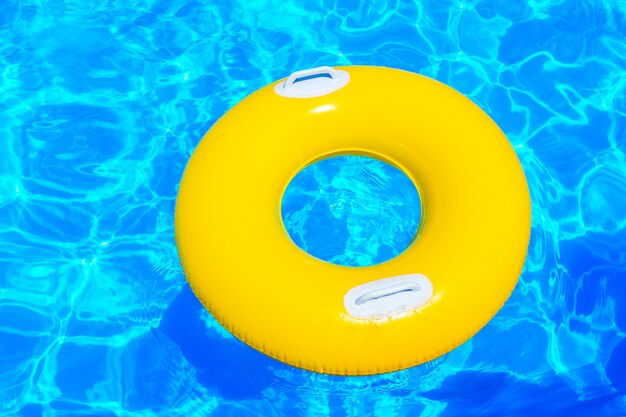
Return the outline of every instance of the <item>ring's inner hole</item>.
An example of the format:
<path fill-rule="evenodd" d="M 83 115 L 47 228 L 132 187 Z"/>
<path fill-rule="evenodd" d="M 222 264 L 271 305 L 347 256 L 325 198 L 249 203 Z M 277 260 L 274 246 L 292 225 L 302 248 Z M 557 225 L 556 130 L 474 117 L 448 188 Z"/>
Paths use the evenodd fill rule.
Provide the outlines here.
<path fill-rule="evenodd" d="M 321 160 L 304 168 L 290 182 L 283 196 L 281 210 L 284 225 L 293 242 L 314 257 L 336 264 L 350 266 L 369 266 L 387 261 L 402 253 L 411 243 L 417 232 L 421 216 L 421 200 L 416 186 L 400 169 L 374 158 L 362 156 L 338 156 Z"/>

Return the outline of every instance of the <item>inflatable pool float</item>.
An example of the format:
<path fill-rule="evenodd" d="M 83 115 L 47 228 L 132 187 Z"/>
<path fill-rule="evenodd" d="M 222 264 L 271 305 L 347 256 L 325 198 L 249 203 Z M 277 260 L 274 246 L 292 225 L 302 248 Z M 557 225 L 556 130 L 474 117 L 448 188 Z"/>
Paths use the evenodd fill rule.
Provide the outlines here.
<path fill-rule="evenodd" d="M 225 328 L 254 348 L 288 364 L 317 372 L 341 375 L 364 375 L 395 371 L 429 361 L 465 342 L 488 322 L 510 296 L 524 264 L 530 232 L 530 198 L 523 170 L 509 142 L 490 117 L 463 95 L 437 81 L 413 73 L 381 67 L 353 66 L 336 68 L 322 67 L 299 72 L 254 92 L 231 109 L 207 133 L 191 157 L 181 181 L 175 215 L 175 231 L 180 257 L 189 283 L 202 303 Z M 369 267 L 344 267 L 318 260 L 297 247 L 287 234 L 280 215 L 281 196 L 292 178 L 303 168 L 323 158 L 348 154 L 375 157 L 402 170 L 416 185 L 423 203 L 423 213 L 416 239 L 406 251 L 390 261 Z"/>

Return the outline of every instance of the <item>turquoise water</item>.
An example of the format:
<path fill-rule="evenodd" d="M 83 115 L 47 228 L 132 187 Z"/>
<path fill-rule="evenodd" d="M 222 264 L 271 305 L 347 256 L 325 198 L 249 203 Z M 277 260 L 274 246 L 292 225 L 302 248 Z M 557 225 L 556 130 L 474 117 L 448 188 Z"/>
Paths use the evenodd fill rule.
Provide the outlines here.
<path fill-rule="evenodd" d="M 0 415 L 5 416 L 525 416 L 531 415 L 626 416 L 626 49 L 626 5 L 619 0 L 471 1 L 330 1 L 326 0 L 197 2 L 134 1 L 118 2 L 24 0 L 3 2 L 0 12 L 0 303 Z M 376 377 L 344 378 L 308 373 L 271 360 L 231 337 L 207 314 L 189 290 L 179 266 L 173 238 L 172 217 L 177 188 L 185 163 L 204 132 L 231 106 L 256 89 L 297 69 L 340 64 L 384 65 L 414 71 L 443 81 L 470 97 L 494 118 L 509 138 L 525 170 L 533 199 L 533 229 L 526 266 L 512 297 L 494 319 L 472 339 L 444 357 L 422 366 Z"/>
<path fill-rule="evenodd" d="M 369 157 L 352 155 L 327 158 L 305 167 L 289 183 L 282 198 L 281 211 L 284 226 L 292 240 L 297 246 L 319 259 L 336 264 L 350 266 L 368 266 L 384 262 L 401 254 L 414 241 L 421 218 L 421 200 L 416 186 L 401 170 L 377 159 Z"/>

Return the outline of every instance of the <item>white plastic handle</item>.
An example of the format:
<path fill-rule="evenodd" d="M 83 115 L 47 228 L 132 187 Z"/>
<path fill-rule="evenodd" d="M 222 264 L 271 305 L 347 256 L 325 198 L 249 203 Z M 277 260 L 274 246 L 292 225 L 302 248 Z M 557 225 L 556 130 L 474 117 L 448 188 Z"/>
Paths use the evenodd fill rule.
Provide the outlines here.
<path fill-rule="evenodd" d="M 327 66 L 322 66 L 318 67 L 294 72 L 287 78 L 283 86 L 283 88 L 287 89 L 292 88 L 298 79 L 309 77 L 317 75 L 328 74 L 331 79 L 337 79 L 338 75 L 337 71 L 331 67 Z"/>
<path fill-rule="evenodd" d="M 421 286 L 413 282 L 407 282 L 394 285 L 383 288 L 379 288 L 369 291 L 355 299 L 355 304 L 359 306 L 371 301 L 378 300 L 384 297 L 390 297 L 401 293 L 414 291 L 416 292 L 421 290 Z"/>
<path fill-rule="evenodd" d="M 328 66 L 322 66 L 320 67 L 298 71 L 291 74 L 285 81 L 277 82 L 274 87 L 275 93 L 281 96 L 289 98 L 308 98 L 324 96 L 340 89 L 346 86 L 350 80 L 350 76 L 348 72 L 344 70 L 338 70 Z"/>
<path fill-rule="evenodd" d="M 426 304 L 433 297 L 433 287 L 431 281 L 424 274 L 405 274 L 371 281 L 352 288 L 344 295 L 344 305 L 349 315 L 357 319 L 368 319 L 372 320 L 400 317 Z"/>

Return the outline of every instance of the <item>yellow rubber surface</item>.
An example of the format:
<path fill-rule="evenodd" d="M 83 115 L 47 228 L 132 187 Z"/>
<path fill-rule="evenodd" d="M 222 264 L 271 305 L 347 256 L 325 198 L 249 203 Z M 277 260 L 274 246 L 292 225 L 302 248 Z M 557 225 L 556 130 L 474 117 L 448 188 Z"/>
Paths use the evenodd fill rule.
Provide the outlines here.
<path fill-rule="evenodd" d="M 524 174 L 510 143 L 489 116 L 460 93 L 432 79 L 408 72 L 380 67 L 339 67 L 351 75 L 346 87 L 325 96 L 304 99 L 281 97 L 274 92 L 274 83 L 250 95 L 225 114 L 204 137 L 188 163 L 180 186 L 175 215 L 175 230 L 179 252 L 188 281 L 201 302 L 233 334 L 255 348 L 286 363 L 317 372 L 345 375 L 362 375 L 389 372 L 417 365 L 442 355 L 469 339 L 497 312 L 512 292 L 524 263 L 530 232 L 530 198 Z M 369 267 L 343 267 L 320 261 L 298 248 L 290 239 L 282 223 L 280 205 L 284 189 L 299 170 L 317 160 L 342 153 L 373 156 L 402 169 L 417 185 L 423 204 L 423 217 L 416 239 L 403 254 L 385 263 Z M 377 279 L 412 273 L 426 274 L 434 286 L 434 294 L 430 302 L 403 318 L 373 321 L 353 319 L 346 312 L 342 297 L 353 287 Z"/>

